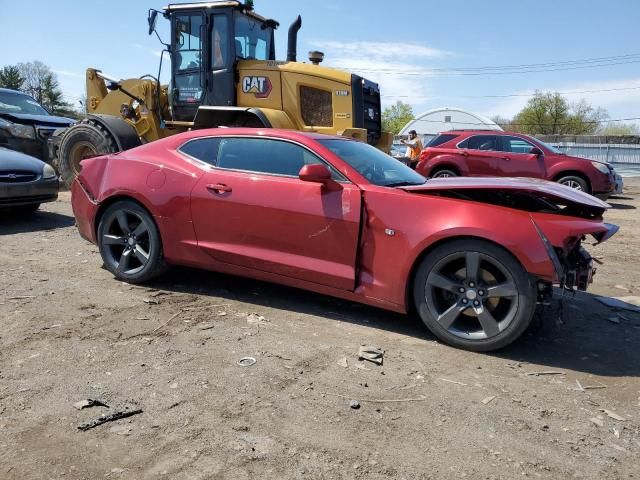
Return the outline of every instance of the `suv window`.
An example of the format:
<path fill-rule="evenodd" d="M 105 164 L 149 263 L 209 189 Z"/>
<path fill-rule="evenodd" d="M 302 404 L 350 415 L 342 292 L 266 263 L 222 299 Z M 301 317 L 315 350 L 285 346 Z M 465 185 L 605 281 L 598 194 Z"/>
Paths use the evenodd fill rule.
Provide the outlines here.
<path fill-rule="evenodd" d="M 457 146 L 460 148 L 465 148 L 474 150 L 478 150 L 493 151 L 498 150 L 497 136 L 493 135 L 476 135 L 466 139 Z"/>
<path fill-rule="evenodd" d="M 504 136 L 502 139 L 503 144 L 501 151 L 524 154 L 529 154 L 534 147 L 535 146 L 523 139 L 518 137 L 508 136 Z"/>
<path fill-rule="evenodd" d="M 221 138 L 207 137 L 209 138 L 200 138 L 189 141 L 180 147 L 178 150 L 192 157 L 209 164 L 215 166 L 217 162 L 217 156 Z"/>
<path fill-rule="evenodd" d="M 434 138 L 429 141 L 425 146 L 425 148 L 430 147 L 436 147 L 443 144 L 448 142 L 458 137 L 458 135 L 454 134 L 440 134 Z"/>
<path fill-rule="evenodd" d="M 332 167 L 324 162 L 320 158 L 303 147 L 286 141 L 270 139 L 252 138 L 221 138 L 217 164 L 219 168 L 239 170 L 260 173 L 297 177 L 302 167 L 308 164 L 325 164 L 332 173 L 332 178 L 337 181 L 346 181 L 345 177 Z"/>

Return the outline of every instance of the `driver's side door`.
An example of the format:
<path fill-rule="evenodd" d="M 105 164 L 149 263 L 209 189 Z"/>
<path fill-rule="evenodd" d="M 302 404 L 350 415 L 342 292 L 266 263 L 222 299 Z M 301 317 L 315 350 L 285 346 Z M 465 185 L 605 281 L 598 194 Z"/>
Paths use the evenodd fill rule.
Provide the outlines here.
<path fill-rule="evenodd" d="M 501 136 L 500 150 L 501 152 L 498 158 L 498 168 L 500 176 L 545 178 L 545 167 L 544 156 L 530 153 L 536 146 L 521 137 L 513 136 Z"/>
<path fill-rule="evenodd" d="M 350 291 L 355 288 L 356 258 L 360 225 L 361 196 L 359 188 L 335 171 L 331 172 L 337 180 L 331 187 L 301 180 L 297 175 L 304 164 L 325 163 L 321 158 L 301 145 L 283 140 L 251 137 L 222 137 L 209 139 L 211 147 L 201 154 L 190 141 L 183 149 L 190 156 L 201 155 L 214 167 L 208 169 L 192 191 L 191 206 L 194 227 L 200 248 L 217 261 Z"/>

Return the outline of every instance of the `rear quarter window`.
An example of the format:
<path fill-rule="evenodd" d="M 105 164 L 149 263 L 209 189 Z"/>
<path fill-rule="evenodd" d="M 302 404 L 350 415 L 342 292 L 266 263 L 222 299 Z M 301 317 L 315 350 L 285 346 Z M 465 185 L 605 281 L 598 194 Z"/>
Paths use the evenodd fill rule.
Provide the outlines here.
<path fill-rule="evenodd" d="M 179 151 L 189 156 L 213 166 L 215 166 L 217 162 L 218 151 L 220 144 L 220 139 L 211 137 L 209 138 L 204 138 L 194 139 L 189 141 L 178 148 Z"/>
<path fill-rule="evenodd" d="M 425 146 L 425 148 L 430 147 L 436 147 L 444 144 L 458 137 L 458 135 L 452 134 L 442 134 L 437 136 L 428 142 Z"/>

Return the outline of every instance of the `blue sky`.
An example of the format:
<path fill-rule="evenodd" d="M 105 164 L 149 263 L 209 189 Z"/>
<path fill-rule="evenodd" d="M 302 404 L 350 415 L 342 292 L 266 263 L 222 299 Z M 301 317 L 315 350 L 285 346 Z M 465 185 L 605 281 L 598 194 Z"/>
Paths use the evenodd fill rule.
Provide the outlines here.
<path fill-rule="evenodd" d="M 325 0 L 319 2 L 284 0 L 255 0 L 256 11 L 282 23 L 277 33 L 277 58 L 286 57 L 286 34 L 288 26 L 300 12 L 304 23 L 299 35 L 299 60 L 305 60 L 308 50 L 319 49 L 326 53 L 325 65 L 350 69 L 380 83 L 386 106 L 399 99 L 412 105 L 416 113 L 443 106 L 461 107 L 486 115 L 512 116 L 526 103 L 527 95 L 538 89 L 571 92 L 590 90 L 617 90 L 566 95 L 572 102 L 584 98 L 594 105 L 607 109 L 611 118 L 640 117 L 640 56 L 625 59 L 623 64 L 602 67 L 502 75 L 454 75 L 436 69 L 464 68 L 560 62 L 635 54 L 640 54 L 640 2 L 633 0 L 590 1 L 586 0 L 513 0 L 394 2 L 374 0 L 367 1 Z M 69 100 L 74 102 L 84 92 L 84 70 L 91 65 L 114 77 L 124 78 L 157 73 L 160 46 L 155 36 L 148 36 L 146 30 L 147 8 L 162 8 L 167 2 L 133 0 L 71 1 L 0 0 L 0 65 L 40 59 L 58 73 L 60 83 Z M 159 18 L 160 33 L 167 40 L 166 20 Z M 495 98 L 476 98 L 483 95 L 523 95 Z"/>

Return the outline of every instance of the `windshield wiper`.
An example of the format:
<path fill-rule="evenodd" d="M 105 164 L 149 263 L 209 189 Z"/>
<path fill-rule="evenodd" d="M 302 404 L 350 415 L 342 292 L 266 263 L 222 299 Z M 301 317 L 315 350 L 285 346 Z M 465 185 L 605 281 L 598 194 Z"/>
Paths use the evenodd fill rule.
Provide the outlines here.
<path fill-rule="evenodd" d="M 387 184 L 383 185 L 383 186 L 388 187 L 392 187 L 411 186 L 416 186 L 425 184 L 426 182 L 417 183 L 413 182 L 408 182 L 404 181 L 406 182 L 399 182 Z"/>

